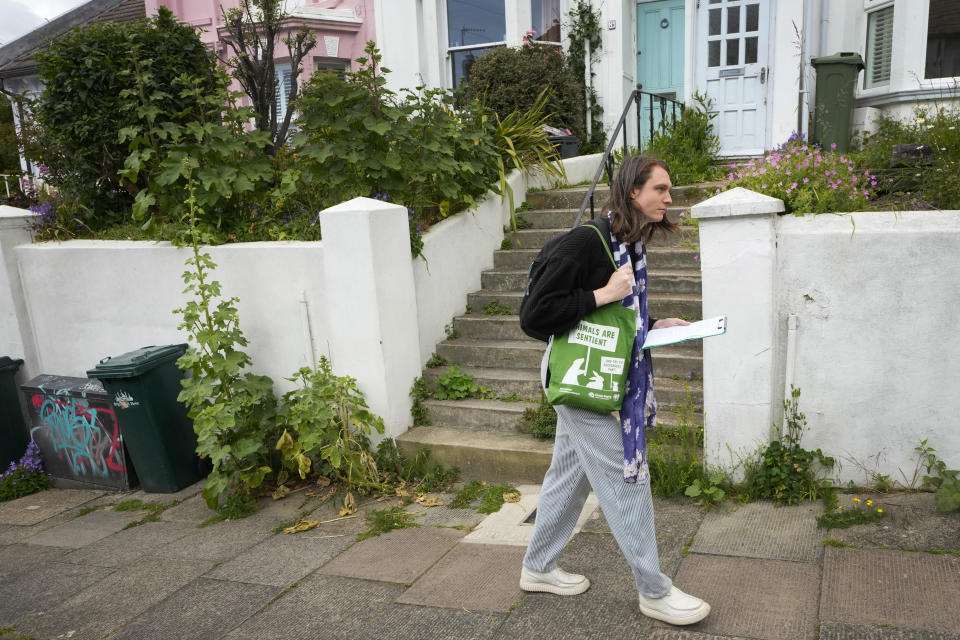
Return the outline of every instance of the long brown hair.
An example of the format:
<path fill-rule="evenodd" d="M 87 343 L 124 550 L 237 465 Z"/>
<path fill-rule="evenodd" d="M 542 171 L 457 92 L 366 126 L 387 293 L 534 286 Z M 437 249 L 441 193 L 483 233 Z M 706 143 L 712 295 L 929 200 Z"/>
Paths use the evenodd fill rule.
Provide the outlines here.
<path fill-rule="evenodd" d="M 611 211 L 611 231 L 623 242 L 631 244 L 635 242 L 642 236 L 645 243 L 649 241 L 657 230 L 661 231 L 665 236 L 678 230 L 678 226 L 665 216 L 660 222 L 645 224 L 632 205 L 630 194 L 633 188 L 642 189 L 654 167 L 660 167 L 669 173 L 669 167 L 664 161 L 646 156 L 632 156 L 624 159 L 612 182 L 609 196 L 600 208 L 604 211 Z"/>

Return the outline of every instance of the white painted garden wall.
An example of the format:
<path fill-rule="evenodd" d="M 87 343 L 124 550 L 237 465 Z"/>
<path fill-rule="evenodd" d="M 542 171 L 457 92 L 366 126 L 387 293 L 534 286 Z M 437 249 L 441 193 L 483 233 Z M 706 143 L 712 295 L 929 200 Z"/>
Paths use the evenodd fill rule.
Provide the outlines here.
<path fill-rule="evenodd" d="M 876 212 L 798 217 L 777 215 L 781 201 L 737 188 L 695 206 L 691 212 L 700 222 L 704 317 L 723 314 L 729 316 L 728 334 L 704 341 L 705 456 L 710 464 L 730 468 L 742 457 L 769 441 L 771 425 L 781 419 L 781 402 L 792 384 L 801 389 L 800 407 L 810 425 L 802 445 L 835 456 L 841 464 L 837 479 L 867 484 L 871 473 L 887 474 L 902 483 L 914 473 L 916 447 L 924 438 L 953 469 L 960 465 L 960 393 L 960 332 L 956 331 L 960 281 L 960 263 L 955 258 L 960 242 L 960 211 Z"/>
<path fill-rule="evenodd" d="M 324 354 L 331 358 L 336 373 L 354 376 L 373 410 L 384 418 L 390 435 L 401 435 L 410 425 L 408 389 L 437 344 L 445 338 L 444 325 L 464 311 L 467 293 L 480 289 L 480 271 L 492 266 L 493 254 L 503 240 L 503 226 L 509 219 L 509 205 L 491 192 L 474 211 L 460 213 L 434 226 L 425 236 L 424 260 L 410 258 L 406 209 L 363 197 L 324 211 L 319 215 L 324 242 L 270 242 L 223 245 L 207 249 L 218 266 L 212 277 L 222 283 L 224 295 L 237 297 L 239 314 L 255 373 L 271 376 L 279 394 L 294 386 L 284 379 Z M 148 345 L 186 342 L 186 334 L 176 330 L 180 318 L 171 311 L 185 303 L 181 275 L 189 252 L 161 242 L 77 241 L 30 244 L 29 212 L 4 206 L 0 212 L 0 354 L 25 359 L 18 382 L 42 373 L 82 376 L 102 359 Z M 585 156 L 565 161 L 568 179 L 572 184 L 592 177 L 600 156 Z M 523 176 L 515 172 L 510 179 L 518 207 L 530 186 L 547 186 L 542 176 Z"/>

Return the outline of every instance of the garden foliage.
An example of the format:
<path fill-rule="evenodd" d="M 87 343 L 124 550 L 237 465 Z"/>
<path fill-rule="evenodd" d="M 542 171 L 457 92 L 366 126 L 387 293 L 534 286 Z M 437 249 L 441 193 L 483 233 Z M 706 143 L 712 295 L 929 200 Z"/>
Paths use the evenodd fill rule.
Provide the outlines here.
<path fill-rule="evenodd" d="M 222 495 L 235 496 L 233 503 L 242 503 L 269 478 L 279 488 L 288 482 L 317 472 L 342 483 L 347 490 L 346 500 L 353 501 L 351 490 L 368 491 L 383 486 L 370 448 L 369 435 L 383 432 L 382 420 L 370 412 L 353 378 L 334 376 L 328 361 L 322 358 L 316 368 L 302 368 L 289 380 L 301 383 L 298 388 L 284 395 L 279 405 L 274 395 L 272 379 L 249 372 L 252 362 L 243 349 L 248 343 L 240 329 L 236 298 L 223 298 L 220 283 L 211 278 L 216 265 L 201 245 L 209 238 L 198 228 L 196 212 L 198 205 L 189 179 L 186 222 L 190 234 L 183 242 L 191 251 L 183 277 L 190 300 L 176 312 L 183 318 L 178 328 L 187 332 L 193 346 L 176 363 L 190 374 L 184 378 L 178 400 L 186 404 L 198 438 L 197 454 L 211 460 L 213 468 L 204 485 L 203 496 L 210 508 L 216 508 Z"/>
<path fill-rule="evenodd" d="M 799 409 L 800 389 L 791 386 L 791 397 L 783 401 L 786 428 L 780 437 L 771 441 L 757 462 L 747 467 L 748 495 L 753 498 L 774 499 L 776 506 L 797 504 L 805 500 L 815 500 L 831 487 L 830 481 L 820 477 L 815 462 L 825 468 L 832 468 L 835 462 L 833 458 L 823 454 L 821 450 L 809 451 L 801 447 L 802 434 L 806 429 L 806 417 Z"/>
<path fill-rule="evenodd" d="M 898 144 L 917 144 L 926 146 L 930 152 L 930 161 L 901 171 L 893 180 L 890 191 L 907 191 L 917 184 L 917 190 L 930 205 L 939 209 L 952 210 L 960 209 L 960 110 L 954 107 L 920 104 L 909 118 L 897 119 L 883 113 L 878 118 L 875 131 L 861 139 L 859 161 L 861 165 L 882 170 L 890 165 L 892 148 Z"/>
<path fill-rule="evenodd" d="M 120 175 L 129 151 L 127 140 L 121 140 L 117 132 L 145 118 L 158 127 L 169 125 L 182 126 L 197 119 L 203 108 L 198 99 L 216 89 L 217 77 L 213 61 L 193 27 L 179 23 L 168 9 L 161 7 L 154 18 L 132 24 L 99 22 L 61 36 L 37 57 L 38 72 L 44 84 L 43 96 L 33 110 L 39 125 L 28 141 L 28 155 L 47 169 L 46 181 L 60 190 L 63 198 L 76 200 L 75 215 L 92 228 L 120 220 L 145 182 Z M 173 89 L 175 78 L 187 74 L 199 90 L 185 94 Z M 132 107 L 135 103 L 127 90 L 134 85 L 151 110 L 141 116 Z"/>
<path fill-rule="evenodd" d="M 0 502 L 11 500 L 29 495 L 48 488 L 52 486 L 50 478 L 43 470 L 43 463 L 36 443 L 30 442 L 24 454 L 18 462 L 11 462 L 9 468 L 0 475 Z"/>
<path fill-rule="evenodd" d="M 572 70 L 561 48 L 548 45 L 529 43 L 517 48 L 498 48 L 478 58 L 471 68 L 465 96 L 469 99 L 481 100 L 503 120 L 515 112 L 525 113 L 531 109 L 546 90 L 546 104 L 543 110 L 548 115 L 546 123 L 556 127 L 569 129 L 578 140 L 586 140 L 585 105 L 582 68 L 579 78 Z"/>
<path fill-rule="evenodd" d="M 670 176 L 674 185 L 685 185 L 717 179 L 719 173 L 715 165 L 720 147 L 719 140 L 714 131 L 712 122 L 716 117 L 716 113 L 711 113 L 713 106 L 709 98 L 698 93 L 693 98 L 694 104 L 683 107 L 679 118 L 675 124 L 671 123 L 661 129 L 656 130 L 648 148 L 645 153 L 663 160 L 670 166 Z"/>

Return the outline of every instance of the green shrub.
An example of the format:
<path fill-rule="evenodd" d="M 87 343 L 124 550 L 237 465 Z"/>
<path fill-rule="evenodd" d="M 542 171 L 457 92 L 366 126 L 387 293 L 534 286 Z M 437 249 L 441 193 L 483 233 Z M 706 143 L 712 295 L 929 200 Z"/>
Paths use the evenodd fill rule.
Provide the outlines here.
<path fill-rule="evenodd" d="M 347 376 L 334 376 L 329 360 L 322 356 L 316 368 L 304 367 L 288 380 L 297 382 L 299 387 L 283 395 L 277 414 L 277 428 L 283 431 L 274 448 L 281 453 L 281 467 L 277 474 L 277 485 L 281 485 L 296 474 L 305 480 L 317 462 L 323 475 L 342 484 L 348 493 L 354 490 L 365 492 L 382 487 L 381 482 L 369 439 L 374 433 L 382 434 L 384 430 L 383 420 L 369 411 L 367 404 L 354 378 Z"/>
<path fill-rule="evenodd" d="M 473 206 L 495 181 L 500 156 L 492 137 L 495 122 L 477 101 L 466 101 L 455 111 L 455 93 L 440 89 L 406 89 L 399 95 L 387 89 L 378 51 L 371 41 L 358 71 L 344 74 L 315 73 L 304 87 L 297 126 L 300 132 L 292 137 L 293 151 L 298 157 L 299 182 L 313 185 L 312 197 L 327 206 L 359 196 L 378 197 L 409 207 L 416 224 L 431 224 L 454 212 Z M 288 196 L 296 200 L 298 188 Z M 315 211 L 318 205 L 312 202 L 310 209 Z"/>
<path fill-rule="evenodd" d="M 439 400 L 456 400 L 472 396 L 485 397 L 489 395 L 489 388 L 477 385 L 472 375 L 462 372 L 458 366 L 454 365 L 438 377 L 436 390 L 434 392 L 434 397 Z"/>
<path fill-rule="evenodd" d="M 169 10 L 161 6 L 156 17 L 135 23 L 96 22 L 56 38 L 45 51 L 37 54 L 37 69 L 45 88 L 34 111 L 41 126 L 27 146 L 28 155 L 45 169 L 47 181 L 80 201 L 76 213 L 86 225 L 97 229 L 127 217 L 133 199 L 146 184 L 146 179 L 120 177 L 129 151 L 128 140 L 120 140 L 119 131 L 142 120 L 134 107 L 142 98 L 157 111 L 148 116 L 159 130 L 167 122 L 181 126 L 196 120 L 201 109 L 199 98 L 210 94 L 218 84 L 216 66 L 195 28 L 178 22 Z M 200 91 L 184 95 L 174 84 L 175 77 L 188 76 Z M 139 95 L 135 98 L 127 92 L 135 87 Z"/>
<path fill-rule="evenodd" d="M 860 167 L 873 170 L 884 169 L 890 165 L 892 147 L 897 144 L 923 144 L 931 150 L 931 162 L 905 171 L 906 184 L 894 178 L 886 178 L 890 183 L 888 191 L 902 191 L 910 188 L 911 183 L 918 185 L 917 189 L 923 198 L 934 207 L 947 210 L 960 209 L 960 112 L 938 105 L 920 104 L 914 111 L 913 116 L 898 120 L 882 114 L 877 121 L 875 131 L 863 138 L 857 160 Z"/>
<path fill-rule="evenodd" d="M 771 441 L 761 455 L 760 460 L 746 469 L 747 492 L 750 497 L 773 499 L 776 505 L 787 504 L 798 504 L 804 500 L 815 500 L 831 489 L 830 481 L 819 477 L 814 463 L 818 462 L 822 467 L 830 468 L 834 467 L 834 459 L 823 454 L 821 450 L 809 451 L 801 447 L 800 442 L 806 427 L 806 417 L 799 409 L 800 390 L 791 385 L 791 397 L 783 401 L 786 430 L 780 438 Z"/>
<path fill-rule="evenodd" d="M 557 417 L 556 412 L 541 393 L 541 398 L 540 403 L 537 408 L 528 408 L 524 410 L 518 424 L 520 430 L 528 433 L 538 440 L 550 440 L 555 438 L 556 431 Z"/>
<path fill-rule="evenodd" d="M 518 48 L 501 47 L 483 55 L 475 61 L 471 69 L 465 95 L 466 99 L 480 99 L 503 120 L 516 111 L 523 113 L 533 108 L 540 94 L 546 90 L 548 96 L 544 112 L 548 115 L 546 123 L 556 127 L 568 129 L 580 140 L 586 141 L 584 109 L 585 105 L 582 71 L 578 78 L 567 62 L 566 56 L 560 48 L 548 45 L 527 44 Z"/>
<path fill-rule="evenodd" d="M 670 166 L 671 181 L 678 186 L 714 180 L 720 175 L 715 165 L 720 147 L 719 140 L 714 131 L 712 121 L 717 116 L 710 113 L 712 109 L 712 100 L 698 93 L 693 98 L 694 104 L 685 106 L 681 111 L 680 117 L 675 124 L 656 131 L 646 153 L 663 160 Z"/>

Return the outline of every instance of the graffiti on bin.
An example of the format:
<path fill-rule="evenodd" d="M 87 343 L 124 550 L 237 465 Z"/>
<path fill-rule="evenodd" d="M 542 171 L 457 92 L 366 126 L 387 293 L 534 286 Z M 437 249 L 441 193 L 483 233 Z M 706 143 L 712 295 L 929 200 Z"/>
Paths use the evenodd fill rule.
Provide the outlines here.
<path fill-rule="evenodd" d="M 31 439 L 36 443 L 38 432 L 45 434 L 58 458 L 67 462 L 75 475 L 80 476 L 91 474 L 98 476 L 107 476 L 112 471 L 125 472 L 123 449 L 115 412 L 111 409 L 90 407 L 86 400 L 65 395 L 53 396 L 35 393 L 32 397 L 33 407 L 41 418 L 42 424 L 31 429 Z"/>

